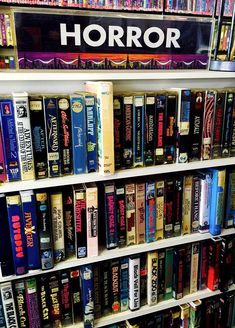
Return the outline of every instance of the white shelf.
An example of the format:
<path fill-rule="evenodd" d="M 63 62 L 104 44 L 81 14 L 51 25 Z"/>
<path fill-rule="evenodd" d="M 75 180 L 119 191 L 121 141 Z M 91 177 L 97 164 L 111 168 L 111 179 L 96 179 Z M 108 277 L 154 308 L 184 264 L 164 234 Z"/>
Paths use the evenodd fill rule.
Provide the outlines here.
<path fill-rule="evenodd" d="M 138 310 L 133 311 L 127 310 L 129 311 L 122 312 L 115 314 L 111 314 L 103 317 L 99 319 L 95 320 L 94 328 L 104 327 L 108 325 L 138 317 L 165 310 L 187 303 L 194 301 L 203 299 L 218 295 L 220 295 L 222 292 L 218 290 L 216 291 L 212 291 L 209 289 L 204 289 L 206 290 L 199 291 L 195 293 L 188 295 L 178 300 L 173 299 L 162 301 L 157 304 L 153 306 L 149 306 L 147 305 L 143 306 Z M 83 328 L 83 322 L 71 325 L 67 328 Z M 232 285 L 229 289 L 229 291 L 235 291 L 235 285 Z"/>
<path fill-rule="evenodd" d="M 35 270 L 31 270 L 26 274 L 18 276 L 14 275 L 0 278 L 0 283 L 13 280 L 25 278 L 42 274 L 47 273 L 55 272 L 55 271 L 67 269 L 83 265 L 110 260 L 121 257 L 134 255 L 137 254 L 174 246 L 201 241 L 209 239 L 213 236 L 209 233 L 196 233 L 183 236 L 170 238 L 150 243 L 146 243 L 122 248 L 118 248 L 111 250 L 106 249 L 100 252 L 98 256 L 82 258 L 83 259 L 72 258 L 56 264 L 54 268 L 49 270 L 42 271 L 41 269 Z M 229 229 L 224 229 L 221 234 L 221 237 L 230 235 L 235 233 L 235 228 L 231 228 Z"/>
<path fill-rule="evenodd" d="M 73 175 L 66 176 L 54 178 L 50 178 L 38 180 L 21 181 L 13 182 L 8 182 L 0 184 L 0 193 L 16 192 L 21 190 L 36 189 L 53 187 L 57 187 L 82 183 L 96 182 L 119 179 L 132 178 L 162 174 L 168 173 L 179 172 L 183 172 L 191 170 L 203 169 L 217 167 L 222 166 L 226 166 L 235 165 L 235 156 L 230 158 L 216 159 L 211 160 L 199 161 L 182 164 L 166 164 L 157 166 L 153 166 L 140 168 L 136 168 L 123 170 L 111 175 L 102 175 L 98 173 L 93 173 Z"/>
<path fill-rule="evenodd" d="M 204 79 L 228 79 L 235 78 L 235 72 L 219 72 L 204 70 L 150 70 L 152 71 L 144 70 L 101 70 L 83 71 L 85 70 L 76 71 L 72 70 L 63 72 L 54 70 L 47 71 L 29 70 L 21 71 L 9 70 L 8 72 L 4 71 L 0 73 L 0 81 L 70 81 L 77 81 L 100 80 L 107 80 L 111 81 L 118 80 L 178 80 L 187 79 L 185 80 Z"/>

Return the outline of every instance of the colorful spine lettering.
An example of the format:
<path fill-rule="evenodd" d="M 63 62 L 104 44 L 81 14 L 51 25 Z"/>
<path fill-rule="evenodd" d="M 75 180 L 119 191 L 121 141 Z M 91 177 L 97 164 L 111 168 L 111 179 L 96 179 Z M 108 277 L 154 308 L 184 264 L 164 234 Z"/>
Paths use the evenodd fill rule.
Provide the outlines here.
<path fill-rule="evenodd" d="M 25 280 L 26 293 L 27 311 L 29 322 L 29 328 L 41 328 L 41 320 L 40 316 L 38 299 L 37 294 L 37 285 L 36 278 L 29 278 Z"/>
<path fill-rule="evenodd" d="M 117 313 L 120 312 L 121 307 L 120 302 L 120 264 L 119 259 L 115 259 L 117 260 L 112 260 L 110 265 L 111 273 L 111 303 L 112 311 L 113 313 Z"/>
<path fill-rule="evenodd" d="M 191 213 L 191 233 L 199 232 L 198 231 L 199 227 L 199 223 L 200 201 L 201 188 L 200 187 L 200 179 L 198 176 L 194 176 L 193 178 L 192 187 L 192 201 L 191 208 L 192 206 Z"/>
<path fill-rule="evenodd" d="M 225 173 L 226 173 L 225 169 L 214 169 L 210 172 L 212 172 L 212 183 L 211 200 L 210 213 L 209 232 L 213 235 L 217 235 L 221 233 L 222 224 L 223 220 L 224 212 L 224 204 L 225 182 Z"/>
<path fill-rule="evenodd" d="M 148 271 L 147 282 L 147 304 L 150 305 L 156 305 L 158 300 L 158 253 L 156 252 L 149 252 L 147 256 L 147 267 Z"/>
<path fill-rule="evenodd" d="M 231 135 L 232 133 L 233 115 L 235 100 L 235 93 L 230 92 L 228 91 L 226 95 L 225 107 L 224 116 L 223 126 L 222 145 L 222 157 L 228 157 L 229 155 L 230 149 Z"/>
<path fill-rule="evenodd" d="M 146 242 L 152 242 L 156 240 L 156 193 L 155 182 L 146 182 L 146 194 L 145 192 L 146 202 L 145 210 L 146 212 Z"/>
<path fill-rule="evenodd" d="M 235 95 L 234 98 L 233 106 L 232 119 L 232 127 L 230 143 L 230 156 L 233 157 L 235 156 Z"/>
<path fill-rule="evenodd" d="M 118 185 L 116 185 L 116 211 L 118 230 L 118 246 L 121 247 L 125 246 L 126 244 L 126 220 L 125 201 L 125 190 L 124 185 L 120 184 Z"/>
<path fill-rule="evenodd" d="M 181 234 L 182 218 L 182 214 L 183 194 L 183 177 L 178 176 L 174 181 L 174 201 L 173 205 L 174 217 L 174 223 L 173 232 L 174 236 L 180 236 Z"/>
<path fill-rule="evenodd" d="M 176 157 L 178 163 L 184 163 L 188 162 L 188 153 L 189 137 L 190 123 L 191 101 L 191 90 L 186 89 L 188 90 L 183 90 L 179 91 L 180 95 L 178 99 L 178 118 L 177 116 L 178 124 L 178 142 L 177 153 L 178 153 Z"/>
<path fill-rule="evenodd" d="M 57 98 L 53 97 L 44 97 L 44 112 L 46 131 L 47 147 L 48 163 L 49 177 L 56 177 L 60 176 L 61 168 L 59 142 L 59 128 L 58 105 Z"/>
<path fill-rule="evenodd" d="M 0 180 L 1 182 L 5 182 L 7 180 L 6 169 L 6 164 L 4 152 L 4 148 L 2 134 L 2 129 L 0 124 Z"/>
<path fill-rule="evenodd" d="M 191 232 L 191 213 L 192 193 L 192 188 L 193 176 L 189 175 L 184 177 L 184 185 L 183 204 L 182 223 L 182 231 L 183 235 L 188 234 Z"/>
<path fill-rule="evenodd" d="M 122 163 L 123 142 L 123 132 L 124 128 L 123 123 L 123 97 L 119 96 L 115 96 L 114 99 L 113 104 L 114 108 L 114 141 L 115 161 L 115 169 L 119 169 L 123 166 Z"/>
<path fill-rule="evenodd" d="M 64 223 L 64 227 L 65 249 L 66 257 L 69 257 L 75 255 L 75 238 L 74 209 L 73 192 L 71 188 L 66 188 L 68 189 L 63 189 L 62 196 L 63 194 L 63 203 Z"/>
<path fill-rule="evenodd" d="M 135 192 L 135 184 L 131 183 L 125 185 L 125 196 L 126 214 L 127 234 L 127 246 L 131 245 L 136 244 L 136 221 L 135 216 L 136 218 L 135 211 L 135 202 L 136 204 L 135 197 L 136 197 Z"/>
<path fill-rule="evenodd" d="M 127 257 L 125 257 L 120 259 L 120 300 L 121 312 L 128 310 L 128 295 L 129 291 L 128 280 L 128 274 L 129 270 L 128 263 L 129 262 Z"/>
<path fill-rule="evenodd" d="M 217 95 L 216 101 L 216 105 L 214 119 L 213 130 L 212 149 L 212 158 L 221 158 L 222 152 L 222 142 L 223 122 L 224 116 L 225 102 L 225 98 L 226 94 L 223 92 L 218 92 Z"/>
<path fill-rule="evenodd" d="M 71 174 L 73 169 L 72 145 L 72 141 L 71 120 L 71 116 L 70 101 L 69 97 L 64 96 L 66 97 L 62 97 L 58 98 L 58 108 L 59 124 L 60 132 L 59 130 L 60 146 L 61 170 L 62 175 L 63 174 Z"/>
<path fill-rule="evenodd" d="M 46 136 L 44 116 L 43 105 L 43 101 L 42 97 L 29 97 L 30 122 L 31 123 L 32 141 L 34 158 L 35 170 L 35 175 L 37 179 L 44 178 L 48 177 L 48 163 L 46 143 Z"/>
<path fill-rule="evenodd" d="M 63 209 L 62 192 L 55 192 L 50 195 L 51 212 L 52 228 L 53 236 L 54 256 L 55 262 L 59 262 L 65 259 L 65 254 L 64 233 L 64 224 Z"/>
<path fill-rule="evenodd" d="M 177 96 L 173 94 L 167 96 L 167 107 L 165 119 L 165 132 L 164 139 L 165 143 L 164 152 L 164 159 L 166 163 L 172 163 L 175 161 L 175 157 L 176 131 L 176 121 L 177 101 Z"/>
<path fill-rule="evenodd" d="M 182 298 L 183 296 L 183 286 L 184 268 L 184 262 L 185 250 L 184 248 L 174 249 L 174 258 L 173 281 L 173 298 L 177 299 L 175 300 Z"/>
<path fill-rule="evenodd" d="M 50 317 L 50 310 L 49 305 L 50 307 L 49 300 L 50 302 L 49 296 L 50 298 L 49 291 L 49 286 L 48 277 L 44 275 L 42 276 L 40 276 L 38 283 L 39 298 L 39 302 L 41 311 L 41 319 L 43 328 L 49 328 L 51 327 L 50 322 L 51 322 Z"/>
<path fill-rule="evenodd" d="M 133 165 L 134 167 L 143 166 L 144 162 L 144 96 L 134 96 L 134 106 L 133 119 L 134 123 L 133 128 L 133 154 L 134 156 L 133 161 Z"/>
<path fill-rule="evenodd" d="M 174 224 L 173 220 L 174 216 L 173 210 L 174 194 L 174 180 L 172 179 L 167 179 L 165 182 L 165 193 L 164 202 L 165 200 L 164 209 L 165 215 L 164 230 L 164 234 L 165 238 L 168 238 L 173 236 L 173 228 Z"/>
<path fill-rule="evenodd" d="M 60 274 L 60 283 L 61 303 L 62 321 L 62 325 L 66 326 L 72 324 L 72 309 L 71 298 L 70 283 L 69 274 L 68 272 L 64 272 Z"/>
<path fill-rule="evenodd" d="M 74 174 L 86 173 L 87 156 L 86 145 L 86 125 L 85 108 L 85 104 L 83 95 L 75 95 L 70 97 L 71 106 L 72 128 L 72 132 L 73 154 L 73 170 Z"/>
<path fill-rule="evenodd" d="M 97 124 L 96 109 L 96 97 L 92 95 L 85 95 L 86 120 L 86 130 L 87 136 L 86 134 L 87 148 L 87 168 L 88 172 L 93 172 L 97 171 L 97 143 L 96 128 Z"/>
<path fill-rule="evenodd" d="M 145 136 L 144 157 L 144 162 L 145 166 L 150 166 L 154 164 L 155 160 L 155 139 L 156 119 L 155 96 L 154 95 L 147 95 L 145 99 Z"/>
<path fill-rule="evenodd" d="M 198 289 L 201 290 L 205 289 L 207 287 L 207 283 L 208 265 L 208 241 L 202 241 L 201 243 L 200 250 L 199 261 L 199 265 L 198 284 Z"/>
<path fill-rule="evenodd" d="M 111 312 L 111 308 L 110 289 L 111 284 L 110 275 L 110 267 L 109 262 L 106 261 L 102 263 L 101 272 L 102 272 L 102 276 L 101 280 L 103 284 L 102 307 L 102 313 L 105 315 L 110 313 Z"/>
<path fill-rule="evenodd" d="M 87 231 L 86 224 L 87 226 L 86 217 L 86 194 L 85 187 L 83 186 L 79 186 L 74 188 L 74 206 L 75 226 L 76 254 L 77 258 L 87 257 Z"/>
<path fill-rule="evenodd" d="M 132 167 L 133 163 L 133 97 L 131 96 L 125 96 L 123 100 L 124 105 L 123 106 L 123 123 L 125 128 L 123 130 L 124 137 L 123 138 L 123 154 L 122 158 L 123 162 L 123 166 L 124 168 L 128 168 Z"/>
<path fill-rule="evenodd" d="M 193 101 L 190 117 L 191 118 L 190 123 L 190 129 L 189 136 L 190 134 L 189 147 L 189 161 L 200 160 L 201 158 L 202 136 L 203 123 L 204 109 L 205 96 L 205 92 L 201 91 L 197 91 L 192 95 Z"/>
<path fill-rule="evenodd" d="M 228 177 L 227 198 L 226 213 L 224 221 L 224 227 L 227 228 L 233 227 L 235 224 L 235 170 L 232 170 L 228 172 Z"/>
<path fill-rule="evenodd" d="M 97 97 L 97 130 L 98 152 L 98 158 L 99 172 L 102 174 L 113 174 L 115 170 L 114 157 L 114 146 L 113 123 L 113 87 L 112 82 L 87 82 L 86 87 L 87 91 L 96 93 Z"/>
<path fill-rule="evenodd" d="M 42 192 L 37 192 L 35 196 L 36 198 L 37 213 L 39 229 L 40 244 L 41 266 L 42 270 L 45 270 L 53 268 L 54 264 L 53 251 L 52 247 L 53 243 L 51 234 L 50 219 L 49 210 L 48 197 L 47 193 Z"/>
<path fill-rule="evenodd" d="M 86 266 L 82 266 L 81 269 L 81 286 L 82 294 L 83 314 L 84 328 L 90 328 L 94 327 L 94 296 L 93 277 L 93 273 L 91 264 Z"/>
<path fill-rule="evenodd" d="M 24 274 L 28 272 L 27 252 L 25 238 L 24 229 L 23 231 L 22 213 L 20 195 L 12 195 L 6 197 L 8 215 L 9 229 L 10 227 L 11 244 L 13 256 L 13 260 L 15 272 L 18 275 Z"/>
<path fill-rule="evenodd" d="M 35 196 L 32 189 L 27 191 L 21 191 L 20 194 L 22 203 L 23 215 L 23 223 L 24 229 L 27 248 L 28 269 L 37 269 L 41 267 L 40 258 L 38 231 L 36 208 Z"/>
<path fill-rule="evenodd" d="M 116 202 L 115 195 L 115 187 L 114 183 L 110 182 L 111 183 L 104 183 L 104 189 L 105 215 L 105 220 L 106 240 L 106 249 L 110 249 L 114 248 L 118 246 L 117 235 L 117 228 L 116 215 L 115 206 Z"/>
<path fill-rule="evenodd" d="M 0 231 L 4 232 L 1 237 L 0 240 L 0 247 L 1 251 L 0 254 L 0 275 L 4 277 L 10 275 L 14 273 L 13 262 L 12 251 L 10 234 L 7 210 L 6 199 L 5 194 L 0 194 L 0 209 L 1 207 L 0 216 Z"/>
<path fill-rule="evenodd" d="M 33 149 L 31 131 L 30 120 L 29 116 L 29 112 L 28 93 L 13 93 L 14 108 L 15 114 L 16 132 L 18 141 L 19 153 L 19 158 L 21 174 L 21 180 L 31 180 L 35 178 L 34 162 L 33 153 Z"/>
<path fill-rule="evenodd" d="M 86 207 L 87 229 L 87 255 L 88 257 L 93 256 L 98 256 L 98 191 L 97 187 L 94 182 L 86 185 Z"/>
<path fill-rule="evenodd" d="M 29 321 L 27 309 L 26 300 L 26 292 L 25 285 L 24 281 L 19 281 L 14 284 L 14 286 L 15 304 L 18 317 L 18 324 L 20 328 L 25 328 L 29 327 Z M 1 324 L 0 327 L 2 328 Z"/>
<path fill-rule="evenodd" d="M 218 289 L 219 287 L 219 282 L 220 276 L 219 278 L 220 260 L 221 242 L 221 238 L 219 237 L 215 237 L 210 239 L 209 245 L 208 264 L 207 286 L 207 287 L 213 291 Z"/>
<path fill-rule="evenodd" d="M 165 95 L 157 95 L 156 98 L 156 128 L 155 149 L 155 164 L 163 164 L 164 162 L 164 154 L 165 134 L 165 119 L 167 104 L 167 96 Z"/>
<path fill-rule="evenodd" d="M 61 327 L 62 325 L 61 319 L 62 319 L 61 307 L 60 290 L 59 282 L 58 277 L 57 275 L 53 275 L 49 277 L 49 282 L 50 302 L 50 315 L 53 327 Z"/>
<path fill-rule="evenodd" d="M 165 184 L 164 180 L 160 181 L 157 181 L 156 184 L 156 240 L 159 240 L 164 238 L 164 184 Z"/>
<path fill-rule="evenodd" d="M 145 241 L 145 184 L 143 183 L 137 183 L 136 186 L 136 243 L 139 244 L 144 243 Z"/>
<path fill-rule="evenodd" d="M 3 308 L 5 317 L 6 325 L 5 327 L 8 328 L 18 328 L 17 318 L 15 304 L 14 300 L 12 287 L 11 282 L 7 282 L 0 285 L 0 289 L 2 300 Z"/>
<path fill-rule="evenodd" d="M 130 257 L 129 260 L 129 308 L 130 310 L 134 310 L 139 309 L 140 305 L 140 258 L 138 257 Z"/>
<path fill-rule="evenodd" d="M 101 300 L 103 291 L 103 289 L 101 293 L 101 288 L 102 288 L 100 283 L 101 281 L 101 272 L 100 263 L 97 263 L 93 264 L 93 274 L 94 292 L 94 318 L 96 319 L 101 318 L 102 314 L 102 307 Z"/>
<path fill-rule="evenodd" d="M 203 160 L 207 160 L 211 158 L 212 143 L 213 123 L 213 119 L 215 110 L 216 96 L 216 92 L 214 91 L 207 91 L 205 99 L 205 105 L 204 118 L 203 129 L 202 150 L 202 158 Z"/>
<path fill-rule="evenodd" d="M 0 102 L 1 122 L 1 126 L 2 136 L 4 147 L 5 152 L 6 168 L 7 176 L 9 181 L 21 180 L 20 169 L 18 147 L 16 133 L 15 122 L 13 102 L 11 99 L 1 99 Z"/>

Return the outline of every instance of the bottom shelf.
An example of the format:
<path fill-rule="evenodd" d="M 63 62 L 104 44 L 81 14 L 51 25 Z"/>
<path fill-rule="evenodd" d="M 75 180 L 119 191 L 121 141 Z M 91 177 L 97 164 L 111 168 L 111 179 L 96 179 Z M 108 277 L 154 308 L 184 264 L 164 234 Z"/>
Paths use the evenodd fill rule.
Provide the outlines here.
<path fill-rule="evenodd" d="M 198 300 L 211 297 L 222 294 L 220 290 L 215 291 L 211 291 L 208 287 L 207 289 L 188 295 L 178 300 L 172 299 L 160 302 L 154 306 L 150 306 L 146 305 L 137 310 L 133 311 L 128 310 L 128 311 L 117 313 L 119 314 L 113 314 L 105 316 L 99 319 L 95 320 L 95 328 L 102 327 L 113 324 L 133 318 L 139 317 L 171 308 L 187 303 Z M 83 323 L 74 324 L 69 326 L 68 328 L 79 328 L 83 327 Z M 235 284 L 229 288 L 229 292 L 235 290 Z"/>

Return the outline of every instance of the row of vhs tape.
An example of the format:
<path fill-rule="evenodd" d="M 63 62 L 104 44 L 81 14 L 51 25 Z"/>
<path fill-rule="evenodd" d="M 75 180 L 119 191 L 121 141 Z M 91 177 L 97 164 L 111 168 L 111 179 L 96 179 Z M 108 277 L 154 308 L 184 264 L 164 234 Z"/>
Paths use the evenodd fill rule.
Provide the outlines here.
<path fill-rule="evenodd" d="M 234 267 L 235 263 L 234 244 L 234 235 L 227 238 L 216 237 L 206 241 L 193 243 L 182 246 L 145 253 L 132 257 L 125 257 L 91 265 L 86 265 L 68 270 L 19 280 L 15 282 L 7 282 L 0 285 L 2 304 L 0 315 L 1 322 L 4 318 L 7 322 L 6 328 L 10 327 L 9 322 L 14 322 L 17 328 L 17 319 L 20 328 L 22 323 L 27 323 L 26 327 L 32 328 L 49 327 L 60 327 L 83 320 L 85 327 L 89 328 L 94 326 L 94 320 L 108 314 L 131 310 L 136 310 L 145 305 L 152 306 L 164 300 L 175 299 L 180 299 L 187 295 L 204 289 L 228 291 L 234 280 Z"/>
<path fill-rule="evenodd" d="M 166 238 L 175 237 L 189 234 L 209 232 L 213 235 L 219 235 L 223 228 L 232 228 L 235 224 L 235 170 L 231 168 L 226 170 L 222 168 L 194 172 L 184 175 L 172 175 L 142 179 L 136 179 L 135 181 L 125 180 L 75 185 L 59 189 L 29 190 L 12 193 L 5 195 L 0 193 L 0 228 L 4 233 L 0 240 L 0 255 L 2 276 L 7 276 L 12 274 L 21 275 L 26 273 L 30 270 L 39 269 L 45 270 L 53 268 L 54 264 L 73 257 L 80 259 L 87 257 L 98 256 L 102 250 L 154 242 Z"/>

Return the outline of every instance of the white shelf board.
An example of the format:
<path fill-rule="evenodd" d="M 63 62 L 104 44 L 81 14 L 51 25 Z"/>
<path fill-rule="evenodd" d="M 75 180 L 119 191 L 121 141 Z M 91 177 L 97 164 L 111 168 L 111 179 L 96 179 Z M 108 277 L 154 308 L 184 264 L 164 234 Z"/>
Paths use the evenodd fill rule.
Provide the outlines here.
<path fill-rule="evenodd" d="M 206 290 L 199 291 L 195 293 L 188 295 L 178 300 L 172 299 L 160 302 L 154 306 L 150 306 L 146 305 L 137 310 L 133 311 L 128 310 L 128 311 L 118 313 L 105 316 L 99 319 L 95 320 L 94 328 L 104 327 L 108 325 L 138 317 L 165 310 L 190 302 L 207 298 L 221 294 L 220 290 L 212 291 L 209 289 L 204 289 Z M 83 323 L 82 322 L 68 326 L 68 328 L 79 328 L 83 327 Z M 229 289 L 229 291 L 235 291 L 235 285 L 232 285 Z"/>
<path fill-rule="evenodd" d="M 0 72 L 0 81 L 59 81 L 78 81 L 101 80 L 107 80 L 111 81 L 118 80 L 175 80 L 187 79 L 191 80 L 198 79 L 228 79 L 235 78 L 235 72 L 220 72 L 204 70 L 157 70 L 150 70 L 152 71 L 144 70 L 97 70 L 87 71 L 83 70 L 77 71 L 74 70 L 70 71 L 61 71 L 53 70 L 47 71 L 29 70 L 21 71 L 9 70 Z"/>
<path fill-rule="evenodd" d="M 0 283 L 28 277 L 57 271 L 71 268 L 83 265 L 99 262 L 121 257 L 135 255 L 141 253 L 179 245 L 201 241 L 209 239 L 213 236 L 209 233 L 195 233 L 193 234 L 189 234 L 184 236 L 176 237 L 165 239 L 150 243 L 146 243 L 122 248 L 117 248 L 110 250 L 106 249 L 100 252 L 98 256 L 82 258 L 83 259 L 72 258 L 56 264 L 54 268 L 49 270 L 42 271 L 41 269 L 35 270 L 31 270 L 26 274 L 19 276 L 14 275 L 0 278 Z M 221 234 L 221 237 L 230 235 L 235 233 L 235 228 L 231 228 L 229 229 L 224 229 Z"/>
<path fill-rule="evenodd" d="M 114 174 L 108 175 L 102 175 L 98 173 L 93 173 L 73 175 L 65 176 L 54 178 L 50 178 L 38 180 L 21 181 L 1 183 L 0 187 L 0 193 L 16 192 L 21 190 L 36 189 L 54 187 L 84 183 L 95 182 L 128 178 L 134 178 L 144 176 L 149 176 L 168 173 L 179 172 L 183 172 L 191 170 L 203 169 L 217 167 L 222 166 L 226 166 L 235 165 L 235 157 L 231 157 L 229 158 L 225 158 L 209 160 L 192 162 L 183 164 L 167 164 L 140 168 L 126 169 L 127 170 L 118 171 Z"/>

